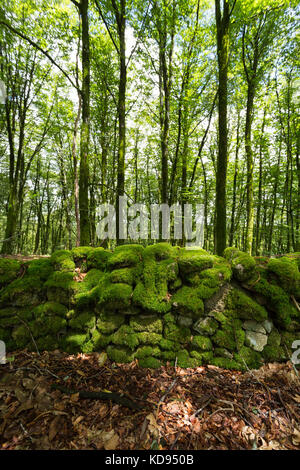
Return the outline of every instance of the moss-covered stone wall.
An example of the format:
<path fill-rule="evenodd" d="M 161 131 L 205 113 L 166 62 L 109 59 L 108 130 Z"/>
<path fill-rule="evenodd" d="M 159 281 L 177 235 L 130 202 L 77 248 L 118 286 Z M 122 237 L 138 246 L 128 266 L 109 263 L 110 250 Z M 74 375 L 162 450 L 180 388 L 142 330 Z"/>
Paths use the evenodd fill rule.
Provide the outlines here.
<path fill-rule="evenodd" d="M 50 258 L 36 259 L 22 265 L 19 261 L 0 258 L 0 339 L 4 340 L 8 351 L 20 348 L 46 350 L 61 349 L 70 353 L 106 350 L 111 360 L 122 363 L 137 359 L 142 367 L 157 367 L 166 362 L 176 362 L 180 367 L 194 367 L 207 363 L 234 369 L 257 368 L 265 361 L 287 360 L 292 354 L 291 346 L 293 341 L 300 338 L 300 315 L 298 303 L 300 299 L 300 276 L 299 272 L 300 254 L 292 254 L 277 258 L 254 258 L 234 248 L 226 248 L 223 258 L 211 255 L 203 250 L 184 249 L 160 243 L 143 248 L 139 245 L 124 245 L 111 252 L 100 248 L 80 247 L 69 251 L 63 250 L 55 252 Z"/>

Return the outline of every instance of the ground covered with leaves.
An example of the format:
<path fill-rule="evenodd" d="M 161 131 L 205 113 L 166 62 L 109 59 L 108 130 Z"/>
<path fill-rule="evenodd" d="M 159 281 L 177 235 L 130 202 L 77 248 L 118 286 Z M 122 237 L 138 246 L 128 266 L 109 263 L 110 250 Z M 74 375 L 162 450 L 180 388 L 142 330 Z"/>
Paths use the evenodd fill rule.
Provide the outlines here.
<path fill-rule="evenodd" d="M 7 364 L 0 366 L 0 448 L 8 450 L 22 449 L 80 449 L 133 450 L 137 449 L 186 450 L 220 449 L 227 450 L 258 449 L 300 449 L 300 387 L 299 372 L 290 364 L 268 364 L 258 370 L 252 370 L 245 373 L 226 370 L 211 366 L 190 369 L 168 366 L 157 369 L 142 369 L 135 363 L 114 365 L 99 353 L 71 355 L 57 351 L 40 354 L 23 351 L 9 355 Z M 107 391 L 124 395 L 139 408 L 133 410 L 110 400 L 86 399 L 81 396 L 82 391 L 96 392 Z M 74 393 L 69 394 L 53 388 L 53 385 L 63 386 Z"/>

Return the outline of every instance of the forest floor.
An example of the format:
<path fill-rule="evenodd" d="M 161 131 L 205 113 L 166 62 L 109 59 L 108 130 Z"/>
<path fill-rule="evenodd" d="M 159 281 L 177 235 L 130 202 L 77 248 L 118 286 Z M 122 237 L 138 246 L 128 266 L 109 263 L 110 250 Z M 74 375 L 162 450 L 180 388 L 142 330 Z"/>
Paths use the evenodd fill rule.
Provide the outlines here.
<path fill-rule="evenodd" d="M 0 449 L 6 450 L 21 449 L 99 449 L 114 450 L 157 449 L 161 450 L 242 449 L 300 449 L 300 387 L 299 372 L 290 364 L 268 364 L 259 369 L 244 373 L 226 370 L 211 366 L 200 367 L 193 369 L 183 369 L 169 365 L 155 370 L 138 368 L 137 363 L 116 365 L 105 359 L 103 353 L 69 355 L 59 351 L 45 352 L 40 355 L 24 350 L 8 355 L 7 363 L 0 366 Z M 80 396 L 80 391 L 108 391 L 123 394 L 139 408 L 134 410 L 109 400 L 85 399 Z M 62 385 L 74 393 L 68 394 L 53 388 L 53 384 Z"/>

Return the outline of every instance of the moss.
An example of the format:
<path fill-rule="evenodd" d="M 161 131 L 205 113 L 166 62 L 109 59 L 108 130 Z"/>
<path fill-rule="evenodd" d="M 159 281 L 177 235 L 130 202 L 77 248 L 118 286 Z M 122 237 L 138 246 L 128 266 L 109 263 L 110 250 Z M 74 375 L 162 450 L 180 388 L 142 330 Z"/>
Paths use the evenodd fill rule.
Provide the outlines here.
<path fill-rule="evenodd" d="M 57 251 L 52 254 L 50 259 L 56 271 L 73 272 L 75 269 L 75 264 L 73 260 L 73 256 L 71 251 L 67 250 L 61 250 Z"/>
<path fill-rule="evenodd" d="M 134 353 L 129 349 L 125 347 L 116 346 L 112 346 L 110 344 L 107 348 L 107 353 L 110 360 L 117 363 L 128 363 L 133 361 L 134 357 Z"/>
<path fill-rule="evenodd" d="M 162 335 L 156 333 L 146 332 L 139 332 L 141 333 L 136 333 L 137 338 L 139 343 L 142 344 L 148 344 L 155 345 L 159 345 L 161 340 L 162 340 Z"/>
<path fill-rule="evenodd" d="M 147 357 L 139 359 L 139 366 L 143 368 L 157 368 L 161 367 L 161 362 L 157 359 L 153 357 Z"/>
<path fill-rule="evenodd" d="M 207 337 L 199 335 L 195 335 L 197 336 L 194 336 L 191 343 L 191 347 L 197 350 L 204 351 L 208 351 L 212 349 L 212 345 L 211 340 Z"/>
<path fill-rule="evenodd" d="M 4 285 L 5 285 L 13 281 L 17 276 L 20 269 L 21 263 L 18 261 L 13 259 L 5 258 L 0 258 L 0 288 Z"/>
<path fill-rule="evenodd" d="M 182 282 L 181 278 L 177 277 L 179 278 L 174 279 L 176 280 L 171 280 L 169 283 L 169 288 L 170 292 L 173 292 L 177 290 L 182 286 Z"/>
<path fill-rule="evenodd" d="M 99 297 L 98 305 L 97 303 L 98 308 L 103 307 L 109 307 L 110 310 L 121 309 L 127 308 L 131 305 L 132 287 L 126 284 L 122 283 L 118 283 L 114 284 L 109 282 L 106 276 L 99 284 L 96 289 Z"/>
<path fill-rule="evenodd" d="M 137 349 L 134 355 L 135 358 L 142 359 L 148 357 L 159 357 L 161 356 L 161 352 L 159 348 L 160 347 L 145 346 L 144 346 L 137 348 Z"/>
<path fill-rule="evenodd" d="M 41 304 L 33 309 L 33 313 L 36 319 L 37 318 L 47 316 L 59 316 L 65 318 L 67 314 L 68 310 L 66 306 L 61 304 L 57 302 L 47 302 Z"/>
<path fill-rule="evenodd" d="M 52 263 L 50 258 L 43 258 L 39 259 L 36 259 L 29 262 L 28 263 L 27 275 L 31 277 L 35 277 L 40 279 L 44 281 L 46 281 L 53 272 L 53 268 Z"/>
<path fill-rule="evenodd" d="M 71 353 L 76 352 L 81 352 L 83 348 L 84 342 L 85 344 L 88 340 L 88 336 L 84 333 L 75 331 L 70 331 L 60 342 L 62 349 L 66 351 Z"/>
<path fill-rule="evenodd" d="M 112 254 L 111 252 L 107 251 L 101 247 L 96 247 L 98 248 L 94 248 L 91 252 L 90 251 L 87 257 L 87 268 L 90 269 L 95 268 L 101 271 L 106 271 L 107 267 L 107 263 Z"/>
<path fill-rule="evenodd" d="M 162 351 L 161 354 L 161 358 L 166 361 L 174 361 L 176 358 L 176 352 L 172 351 L 168 351 L 170 350 L 166 351 Z"/>
<path fill-rule="evenodd" d="M 160 348 L 164 350 L 171 351 L 176 351 L 179 349 L 179 345 L 173 341 L 163 338 L 162 338 L 159 343 Z"/>
<path fill-rule="evenodd" d="M 53 335 L 48 335 L 37 339 L 36 341 L 36 345 L 37 345 L 39 351 L 51 351 L 56 349 L 59 347 L 59 343 L 57 339 L 58 338 L 53 337 Z M 34 350 L 35 348 L 33 344 L 31 349 Z"/>
<path fill-rule="evenodd" d="M 167 339 L 176 343 L 188 343 L 190 340 L 191 336 L 191 332 L 189 328 L 185 327 L 179 327 L 174 324 L 170 323 L 164 325 L 164 337 Z"/>
<path fill-rule="evenodd" d="M 238 350 L 243 346 L 245 339 L 245 333 L 240 326 L 242 323 L 237 320 L 231 322 L 226 324 L 222 329 L 217 330 L 215 334 L 212 337 L 213 342 L 219 347 L 231 350 L 231 351 Z"/>
<path fill-rule="evenodd" d="M 12 338 L 13 338 L 17 346 L 17 347 L 22 348 L 26 346 L 31 340 L 31 337 L 30 330 L 26 325 L 22 324 L 13 330 L 12 334 Z"/>
<path fill-rule="evenodd" d="M 213 357 L 210 362 L 210 364 L 211 364 L 218 367 L 231 370 L 245 370 L 245 366 L 244 366 L 235 360 L 222 357 Z"/>
<path fill-rule="evenodd" d="M 279 332 L 276 328 L 273 328 L 271 332 L 268 337 L 268 340 L 267 345 L 270 346 L 279 347 L 281 343 L 281 336 Z"/>
<path fill-rule="evenodd" d="M 88 331 L 94 328 L 96 323 L 96 318 L 94 314 L 88 312 L 84 312 L 72 318 L 69 322 L 69 324 L 73 329 L 80 330 Z"/>
<path fill-rule="evenodd" d="M 15 316 L 18 311 L 18 309 L 13 307 L 6 307 L 8 308 L 0 309 L 0 323 L 1 325 L 1 320 L 2 318 Z"/>
<path fill-rule="evenodd" d="M 21 323 L 20 318 L 16 315 L 14 315 L 9 317 L 3 318 L 2 317 L 0 324 L 2 328 L 11 328 L 15 326 L 20 324 Z"/>
<path fill-rule="evenodd" d="M 3 328 L 0 328 L 0 341 L 4 341 L 6 344 L 7 340 L 11 339 L 11 332 L 12 334 L 11 330 Z"/>
<path fill-rule="evenodd" d="M 203 254 L 201 251 L 195 250 L 185 250 L 180 253 L 180 256 L 178 262 L 180 274 L 183 279 L 186 279 L 186 275 L 197 272 L 198 273 L 203 270 L 213 267 L 214 257 L 212 256 Z"/>
<path fill-rule="evenodd" d="M 282 346 L 275 346 L 269 345 L 267 344 L 261 353 L 266 362 L 272 362 L 285 360 L 287 359 L 286 354 Z"/>
<path fill-rule="evenodd" d="M 107 346 L 111 341 L 111 335 L 104 334 L 98 331 L 99 330 L 94 330 L 92 333 L 92 335 L 91 340 L 94 345 L 94 350 L 106 348 Z"/>
<path fill-rule="evenodd" d="M 270 260 L 267 266 L 267 270 L 275 274 L 281 287 L 292 295 L 295 295 L 296 297 L 300 297 L 300 275 L 296 260 L 287 257 L 283 257 L 276 259 L 270 259 Z"/>
<path fill-rule="evenodd" d="M 23 278 L 20 278 L 13 281 L 6 287 L 1 290 L 0 295 L 0 305 L 4 307 L 10 305 L 21 307 L 32 305 L 32 306 L 37 305 L 43 301 L 44 293 L 42 280 L 39 278 L 31 276 L 25 274 Z"/>
<path fill-rule="evenodd" d="M 227 324 L 229 320 L 227 316 L 222 312 L 220 311 L 212 311 L 209 313 L 209 317 L 214 319 L 220 323 L 222 325 L 223 325 Z M 226 313 L 228 313 L 227 311 Z"/>
<path fill-rule="evenodd" d="M 218 323 L 214 318 L 210 317 L 205 317 L 207 318 L 200 319 L 193 327 L 198 333 L 211 336 L 212 335 L 213 335 L 218 327 Z"/>
<path fill-rule="evenodd" d="M 200 352 L 196 350 L 192 350 L 190 353 L 191 357 L 197 359 L 198 363 L 198 365 L 201 365 L 202 363 L 207 364 L 209 364 L 213 358 L 213 352 L 211 351 Z"/>
<path fill-rule="evenodd" d="M 139 278 L 140 273 L 141 275 L 141 270 L 136 268 L 124 268 L 120 269 L 117 269 L 111 272 L 109 276 L 109 281 L 112 283 L 122 283 L 131 285 L 135 285 Z"/>
<path fill-rule="evenodd" d="M 142 255 L 144 248 L 140 245 L 136 245 L 123 245 L 117 246 L 111 257 L 109 259 L 107 264 L 109 269 L 115 269 L 135 266 L 142 262 Z"/>
<path fill-rule="evenodd" d="M 194 319 L 199 318 L 204 312 L 204 306 L 203 301 L 199 293 L 198 289 L 193 288 L 188 286 L 184 286 L 178 290 L 172 297 L 172 305 L 180 314 L 184 316 L 188 316 Z"/>
<path fill-rule="evenodd" d="M 67 325 L 67 321 L 63 318 L 56 316 L 52 316 L 54 317 L 49 317 L 39 318 L 29 323 L 29 326 L 33 336 L 35 338 L 49 334 L 56 334 L 62 330 L 66 329 Z"/>
<path fill-rule="evenodd" d="M 232 289 L 232 290 L 226 299 L 226 308 L 227 308 L 235 312 L 237 317 L 242 319 L 249 320 L 255 320 L 259 322 L 264 320 L 268 318 L 268 315 L 266 309 L 242 291 L 238 289 Z"/>
<path fill-rule="evenodd" d="M 78 288 L 76 281 L 74 279 L 74 273 L 72 272 L 65 272 L 55 271 L 49 278 L 45 283 L 45 287 L 50 287 L 59 288 L 63 289 L 68 290 L 72 289 L 75 290 Z"/>
<path fill-rule="evenodd" d="M 114 314 L 116 315 L 102 313 L 97 321 L 97 327 L 101 333 L 106 334 L 110 334 L 117 330 L 125 321 L 125 319 L 124 315 L 118 314 Z"/>
<path fill-rule="evenodd" d="M 97 269 L 91 269 L 85 276 L 82 282 L 77 283 L 76 290 L 75 301 L 78 309 L 83 309 L 93 307 L 97 300 L 97 287 L 100 282 L 104 277 L 104 273 Z"/>
<path fill-rule="evenodd" d="M 175 251 L 176 251 L 170 244 L 163 242 L 147 246 L 144 251 L 144 257 L 151 257 L 158 261 L 164 260 L 170 258 L 175 255 Z"/>
<path fill-rule="evenodd" d="M 80 247 L 76 247 L 71 250 L 71 253 L 73 257 L 74 261 L 85 259 L 94 251 L 94 248 L 87 246 L 78 246 Z"/>
<path fill-rule="evenodd" d="M 281 344 L 285 351 L 286 351 L 286 347 L 290 356 L 291 356 L 294 351 L 292 348 L 293 341 L 300 340 L 300 331 L 296 332 L 282 331 L 281 334 Z"/>
<path fill-rule="evenodd" d="M 215 348 L 214 351 L 214 355 L 218 357 L 222 357 L 230 359 L 233 359 L 233 353 L 229 352 L 227 349 L 223 348 Z"/>
<path fill-rule="evenodd" d="M 183 349 L 183 350 L 178 351 L 177 356 L 177 364 L 179 367 L 186 368 L 193 368 L 199 366 L 197 365 L 201 365 L 201 361 L 200 361 L 196 358 L 191 358 L 187 350 Z"/>
<path fill-rule="evenodd" d="M 133 350 L 138 346 L 139 342 L 138 336 L 137 335 L 132 328 L 128 325 L 122 325 L 111 337 L 112 343 L 116 344 L 117 345 L 126 346 L 132 350 Z"/>
<path fill-rule="evenodd" d="M 244 346 L 239 350 L 239 352 L 234 354 L 234 359 L 238 362 L 240 363 L 241 367 L 245 366 L 245 362 L 247 366 L 247 367 L 251 369 L 255 369 L 259 368 L 262 364 L 262 358 L 261 354 L 248 347 Z"/>
<path fill-rule="evenodd" d="M 228 247 L 224 252 L 224 258 L 231 262 L 233 273 L 234 278 L 242 282 L 246 281 L 253 277 L 255 272 L 256 264 L 255 260 L 248 254 L 240 251 L 234 248 Z"/>
<path fill-rule="evenodd" d="M 152 315 L 147 315 L 142 316 L 136 316 L 130 319 L 130 325 L 134 331 L 140 332 L 142 331 L 158 333 L 162 333 L 163 329 L 163 327 L 162 320 L 156 316 Z"/>
<path fill-rule="evenodd" d="M 172 313 L 168 313 L 163 316 L 163 321 L 165 324 L 170 323 L 176 323 L 176 318 Z"/>
<path fill-rule="evenodd" d="M 199 280 L 206 286 L 211 288 L 220 287 L 226 282 L 230 281 L 232 273 L 230 266 L 224 263 L 216 267 L 204 270 L 199 273 Z"/>

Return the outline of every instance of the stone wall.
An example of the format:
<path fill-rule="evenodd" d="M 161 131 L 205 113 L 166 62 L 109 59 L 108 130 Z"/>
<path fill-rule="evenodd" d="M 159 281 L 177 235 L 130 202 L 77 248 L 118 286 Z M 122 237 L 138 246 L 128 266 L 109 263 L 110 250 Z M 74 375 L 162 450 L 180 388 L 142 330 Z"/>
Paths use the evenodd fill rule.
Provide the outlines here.
<path fill-rule="evenodd" d="M 292 254 L 277 258 L 254 258 L 234 248 L 226 248 L 223 258 L 211 255 L 203 250 L 189 250 L 160 243 L 143 248 L 139 245 L 124 245 L 111 252 L 100 248 L 80 247 L 69 251 L 63 250 L 55 252 L 50 258 L 36 259 L 22 265 L 16 260 L 0 258 L 0 339 L 5 340 L 8 352 L 20 348 L 47 350 L 59 349 L 72 353 L 106 350 L 111 360 L 121 363 L 138 359 L 141 367 L 157 367 L 168 361 L 183 367 L 194 367 L 207 363 L 234 369 L 257 368 L 265 361 L 280 361 L 289 359 L 292 353 L 291 346 L 293 341 L 300 338 L 300 276 L 299 272 L 300 254 Z"/>

